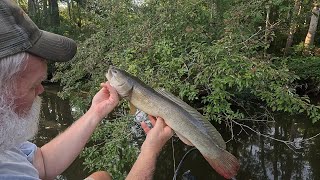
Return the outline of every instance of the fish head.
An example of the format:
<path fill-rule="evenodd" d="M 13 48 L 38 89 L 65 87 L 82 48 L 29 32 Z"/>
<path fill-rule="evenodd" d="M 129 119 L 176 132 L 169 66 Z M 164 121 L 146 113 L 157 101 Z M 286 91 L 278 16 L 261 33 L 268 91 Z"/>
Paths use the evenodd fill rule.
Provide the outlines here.
<path fill-rule="evenodd" d="M 113 66 L 110 66 L 107 73 L 106 72 L 106 76 L 111 86 L 115 88 L 119 95 L 123 98 L 129 97 L 132 91 L 134 84 L 129 74 L 126 72 Z"/>

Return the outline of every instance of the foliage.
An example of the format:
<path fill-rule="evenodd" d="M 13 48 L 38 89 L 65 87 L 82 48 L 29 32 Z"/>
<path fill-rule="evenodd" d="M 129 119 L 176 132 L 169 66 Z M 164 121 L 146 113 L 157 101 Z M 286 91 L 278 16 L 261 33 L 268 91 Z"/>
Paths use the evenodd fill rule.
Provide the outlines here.
<path fill-rule="evenodd" d="M 292 72 L 293 71 L 301 77 L 301 80 L 296 83 L 296 86 L 307 94 L 318 94 L 320 89 L 320 68 L 319 70 L 320 64 L 319 57 L 315 56 L 317 57 L 295 57 L 291 58 L 288 62 L 288 66 Z"/>
<path fill-rule="evenodd" d="M 237 97 L 254 99 L 263 102 L 274 111 L 284 111 L 293 113 L 306 112 L 316 121 L 320 118 L 317 114 L 320 108 L 308 104 L 308 97 L 299 97 L 295 92 L 293 82 L 299 78 L 288 69 L 285 63 L 274 65 L 272 61 L 280 58 L 261 55 L 270 46 L 271 40 L 263 41 L 266 35 L 270 39 L 274 38 L 275 31 L 263 28 L 265 2 L 261 1 L 256 2 L 233 1 L 239 6 L 232 6 L 225 12 L 213 10 L 217 3 L 204 1 L 178 1 L 174 2 L 160 1 L 149 1 L 145 4 L 139 6 L 126 1 L 111 2 L 95 1 L 99 10 L 98 16 L 103 18 L 100 25 L 109 27 L 102 29 L 82 43 L 76 58 L 66 66 L 61 66 L 56 78 L 65 84 L 66 94 L 72 91 L 77 92 L 81 89 L 93 94 L 97 89 L 99 82 L 104 81 L 103 75 L 111 64 L 118 66 L 137 76 L 152 87 L 163 87 L 184 99 L 198 105 L 210 120 L 220 121 L 226 118 L 243 118 L 251 115 L 241 113 L 233 106 L 239 101 L 245 101 Z M 286 1 L 271 1 L 272 7 L 279 9 L 278 17 L 282 17 L 287 10 L 284 6 Z M 224 12 L 224 25 L 221 24 L 221 17 L 216 14 Z M 273 16 L 276 22 L 281 20 Z M 223 25 L 218 27 L 213 26 L 216 24 Z M 240 96 L 245 93 L 247 97 Z"/>
<path fill-rule="evenodd" d="M 319 83 L 320 81 L 320 68 L 319 70 L 320 64 L 320 58 L 318 57 L 296 57 L 298 58 L 293 58 L 288 62 L 289 66 L 295 73 L 299 74 L 300 77 L 304 79 L 312 79 Z"/>
<path fill-rule="evenodd" d="M 107 170 L 112 175 L 113 179 L 124 179 L 127 174 L 135 161 L 133 157 L 137 157 L 137 144 L 133 142 L 133 138 L 131 133 L 130 128 L 133 124 L 132 117 L 128 116 L 123 116 L 110 121 L 103 121 L 99 127 L 94 133 L 91 140 L 94 145 L 85 148 L 81 156 L 85 158 L 85 162 L 84 163 L 90 171 L 103 170 Z"/>

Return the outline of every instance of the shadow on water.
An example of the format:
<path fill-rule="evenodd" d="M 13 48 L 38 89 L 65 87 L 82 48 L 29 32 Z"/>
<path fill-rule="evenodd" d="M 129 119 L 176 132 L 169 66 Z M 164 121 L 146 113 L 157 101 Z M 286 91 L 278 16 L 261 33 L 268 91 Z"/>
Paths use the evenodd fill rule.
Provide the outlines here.
<path fill-rule="evenodd" d="M 241 166 L 238 174 L 234 179 L 241 180 L 256 179 L 285 180 L 299 180 L 320 179 L 320 136 L 314 137 L 307 141 L 302 141 L 314 136 L 320 132 L 320 128 L 319 123 L 313 125 L 305 116 L 289 116 L 281 114 L 276 116 L 275 122 L 271 123 L 264 122 L 256 123 L 251 122 L 249 123 L 240 122 L 263 134 L 280 140 L 276 141 L 268 137 L 261 136 L 244 126 L 234 125 L 233 131 L 235 138 L 227 143 L 227 150 L 233 154 L 239 159 Z M 35 142 L 39 147 L 47 142 L 67 128 L 73 121 L 70 104 L 67 100 L 62 100 L 56 96 L 57 88 L 49 86 L 45 94 L 43 94 L 43 108 L 41 114 L 40 130 Z M 174 138 L 167 143 L 158 160 L 154 180 L 163 180 L 172 179 L 174 172 L 182 158 L 191 147 L 184 145 L 178 138 Z M 181 166 L 177 175 L 177 179 L 188 180 L 217 180 L 224 179 L 215 172 L 201 155 L 198 150 L 194 150 L 187 155 Z M 88 175 L 84 170 L 81 159 L 77 159 L 58 179 L 82 179 Z M 228 128 L 223 125 L 215 125 L 226 141 L 230 139 L 231 134 Z M 288 144 L 279 141 L 290 141 L 295 142 Z"/>

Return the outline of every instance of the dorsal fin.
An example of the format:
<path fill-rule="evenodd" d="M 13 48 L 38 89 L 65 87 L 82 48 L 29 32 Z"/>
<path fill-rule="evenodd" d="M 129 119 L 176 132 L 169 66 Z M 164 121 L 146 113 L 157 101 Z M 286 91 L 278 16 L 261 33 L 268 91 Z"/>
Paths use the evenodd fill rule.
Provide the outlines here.
<path fill-rule="evenodd" d="M 211 123 L 205 119 L 203 115 L 199 113 L 196 109 L 193 108 L 189 105 L 180 99 L 164 89 L 156 89 L 157 92 L 170 100 L 185 110 L 192 116 L 199 121 L 193 122 L 196 126 L 200 128 L 202 127 L 201 131 L 204 130 L 207 135 L 214 141 L 215 141 L 217 145 L 224 149 L 226 149 L 226 144 L 221 135 Z"/>

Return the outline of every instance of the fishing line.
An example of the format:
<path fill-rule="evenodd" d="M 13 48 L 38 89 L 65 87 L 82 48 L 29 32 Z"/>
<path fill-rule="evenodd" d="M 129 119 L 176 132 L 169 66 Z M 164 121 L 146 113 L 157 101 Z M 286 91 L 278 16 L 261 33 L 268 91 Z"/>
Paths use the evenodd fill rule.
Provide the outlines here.
<path fill-rule="evenodd" d="M 175 164 L 176 166 L 175 157 L 174 145 L 174 141 L 172 136 L 171 141 L 172 149 L 173 153 L 172 151 L 173 155 L 173 160 L 174 170 L 174 174 L 176 170 L 176 168 Z"/>
<path fill-rule="evenodd" d="M 187 151 L 183 157 L 182 158 L 174 174 L 173 180 L 176 180 L 178 172 L 182 164 L 182 163 L 186 157 L 191 151 L 196 150 L 198 149 L 194 147 L 194 148 L 191 149 Z"/>

